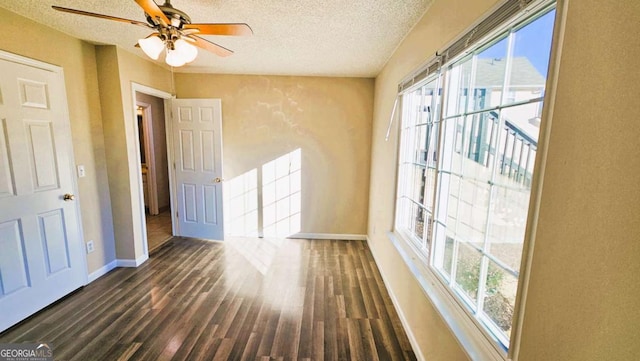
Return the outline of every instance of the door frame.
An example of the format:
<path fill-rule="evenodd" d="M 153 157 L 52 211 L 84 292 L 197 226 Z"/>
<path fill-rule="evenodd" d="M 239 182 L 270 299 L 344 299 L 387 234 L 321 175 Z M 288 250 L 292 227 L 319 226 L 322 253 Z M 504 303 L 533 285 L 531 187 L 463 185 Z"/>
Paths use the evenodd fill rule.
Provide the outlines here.
<path fill-rule="evenodd" d="M 64 127 L 67 138 L 55 143 L 65 148 L 69 161 L 69 171 L 71 174 L 71 185 L 72 191 L 76 198 L 73 203 L 76 210 L 76 219 L 81 258 L 83 267 L 82 274 L 82 284 L 86 286 L 89 282 L 89 278 L 87 258 L 80 204 L 81 201 L 76 170 L 76 164 L 73 143 L 73 138 L 67 93 L 66 80 L 63 67 L 51 64 L 9 52 L 0 50 L 0 59 L 11 62 L 48 71 L 54 73 L 62 84 L 62 95 L 63 101 L 61 105 L 63 127 Z"/>
<path fill-rule="evenodd" d="M 136 98 L 136 93 L 141 93 L 163 99 L 164 103 L 166 136 L 167 148 L 167 154 L 169 170 L 170 202 L 172 226 L 172 235 L 176 235 L 176 223 L 174 211 L 174 191 L 175 187 L 172 168 L 173 160 L 173 155 L 169 147 L 173 146 L 170 144 L 171 124 L 171 101 L 174 97 L 169 93 L 137 83 L 131 82 L 132 108 L 133 110 L 132 123 L 127 126 L 133 127 L 135 136 L 134 141 L 135 154 L 129 153 L 129 164 L 134 164 L 136 169 L 130 170 L 136 175 L 139 191 L 139 203 L 140 205 L 137 216 L 134 212 L 132 221 L 134 225 L 138 222 L 142 233 L 142 238 L 144 257 L 148 258 L 149 253 L 143 190 L 140 156 L 139 131 L 137 119 L 137 112 L 138 102 Z M 130 158 L 135 156 L 135 160 Z"/>
<path fill-rule="evenodd" d="M 151 104 L 139 101 L 136 102 L 137 106 L 138 107 L 142 108 L 142 119 L 145 154 L 145 159 L 147 166 L 147 189 L 149 212 L 152 215 L 157 215 L 159 211 L 156 179 L 157 181 L 157 172 L 155 162 L 155 155 L 154 150 L 155 140 L 153 136 L 153 118 L 151 108 Z"/>

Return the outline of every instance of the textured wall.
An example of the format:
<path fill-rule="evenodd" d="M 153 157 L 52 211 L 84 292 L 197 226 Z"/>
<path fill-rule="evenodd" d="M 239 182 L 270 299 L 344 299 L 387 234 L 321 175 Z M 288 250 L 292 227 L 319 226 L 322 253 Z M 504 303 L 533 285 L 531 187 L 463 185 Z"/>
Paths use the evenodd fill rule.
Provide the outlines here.
<path fill-rule="evenodd" d="M 640 354 L 640 283 L 637 278 L 640 273 L 640 189 L 638 179 L 640 175 L 640 124 L 638 117 L 637 97 L 640 92 L 640 73 L 638 69 L 640 46 L 637 36 L 640 31 L 640 1 L 571 0 L 566 2 L 568 10 L 560 61 L 556 97 L 551 118 L 551 127 L 533 257 L 520 356 L 521 361 L 546 360 L 636 360 Z"/>
<path fill-rule="evenodd" d="M 0 8 L 0 32 L 12 35 L 0 37 L 0 49 L 63 67 L 64 72 L 73 143 L 75 163 L 85 165 L 86 177 L 78 179 L 80 209 L 82 214 L 83 233 L 85 241 L 94 240 L 95 251 L 87 256 L 88 271 L 92 272 L 115 259 L 113 225 L 107 180 L 105 152 L 98 88 L 96 57 L 94 46 L 36 23 Z"/>
<path fill-rule="evenodd" d="M 302 152 L 302 210 L 301 233 L 365 234 L 367 221 L 369 167 L 373 94 L 374 80 L 363 78 L 336 78 L 194 74 L 176 74 L 177 97 L 182 98 L 222 98 L 224 170 L 225 179 L 230 180 L 294 150 L 300 148 Z"/>

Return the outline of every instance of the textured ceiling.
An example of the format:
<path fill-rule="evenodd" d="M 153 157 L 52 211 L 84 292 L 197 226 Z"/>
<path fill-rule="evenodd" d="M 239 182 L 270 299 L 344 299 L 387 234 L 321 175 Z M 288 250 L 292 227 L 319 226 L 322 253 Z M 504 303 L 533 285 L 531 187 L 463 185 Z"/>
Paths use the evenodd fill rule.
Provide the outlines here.
<path fill-rule="evenodd" d="M 248 37 L 202 36 L 236 52 L 231 57 L 221 58 L 200 49 L 197 61 L 175 71 L 250 74 L 344 76 L 372 77 L 378 74 L 401 40 L 426 11 L 432 0 L 198 0 L 173 0 L 172 5 L 190 15 L 193 23 L 224 22 L 246 22 L 252 27 L 255 35 Z M 143 10 L 132 0 L 0 0 L 0 7 L 4 8 L 78 38 L 97 44 L 114 44 L 128 51 L 143 56 L 142 51 L 134 47 L 138 39 L 149 34 L 149 30 L 129 24 L 58 12 L 50 8 L 55 5 L 141 21 L 145 21 Z"/>

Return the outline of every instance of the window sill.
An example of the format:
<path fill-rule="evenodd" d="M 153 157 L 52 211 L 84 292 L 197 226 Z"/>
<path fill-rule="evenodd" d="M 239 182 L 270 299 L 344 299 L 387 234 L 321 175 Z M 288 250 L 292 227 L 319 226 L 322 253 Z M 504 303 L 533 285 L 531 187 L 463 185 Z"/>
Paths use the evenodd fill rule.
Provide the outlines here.
<path fill-rule="evenodd" d="M 445 286 L 424 262 L 424 257 L 406 240 L 399 234 L 388 231 L 387 235 L 420 285 L 428 298 L 450 329 L 471 360 L 503 361 L 507 360 L 507 353 L 501 349 L 490 339 L 484 333 L 468 313 L 463 308 Z"/>

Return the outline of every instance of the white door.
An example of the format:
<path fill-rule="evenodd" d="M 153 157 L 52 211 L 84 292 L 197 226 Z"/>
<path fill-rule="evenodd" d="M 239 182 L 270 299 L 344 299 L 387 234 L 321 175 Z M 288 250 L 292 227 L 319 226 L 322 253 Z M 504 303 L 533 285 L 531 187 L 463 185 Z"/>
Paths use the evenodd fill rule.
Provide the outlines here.
<path fill-rule="evenodd" d="M 223 226 L 222 189 L 222 128 L 221 101 L 217 99 L 173 99 L 172 104 L 173 121 L 172 125 L 174 153 L 178 223 L 178 235 L 188 237 L 222 240 L 224 235 Z"/>
<path fill-rule="evenodd" d="M 86 283 L 86 270 L 76 202 L 71 199 L 65 200 L 65 194 L 73 195 L 75 186 L 72 168 L 71 137 L 66 108 L 66 98 L 62 72 L 57 68 L 46 70 L 5 60 L 12 57 L 1 52 L 0 57 L 0 331 L 6 329 Z"/>

